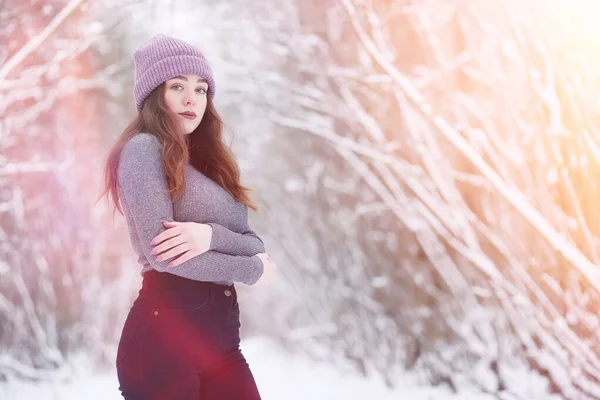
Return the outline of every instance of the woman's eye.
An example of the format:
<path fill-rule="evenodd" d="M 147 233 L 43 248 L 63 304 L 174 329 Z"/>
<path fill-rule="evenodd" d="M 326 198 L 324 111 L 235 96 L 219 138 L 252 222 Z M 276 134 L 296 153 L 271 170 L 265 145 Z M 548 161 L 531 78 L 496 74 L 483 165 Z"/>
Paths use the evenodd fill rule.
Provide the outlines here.
<path fill-rule="evenodd" d="M 197 89 L 198 93 L 203 94 L 207 93 L 206 92 L 206 89 L 202 88 L 199 88 Z"/>
<path fill-rule="evenodd" d="M 181 88 L 181 85 L 177 84 L 175 85 L 174 85 L 170 88 L 174 89 L 177 88 Z"/>

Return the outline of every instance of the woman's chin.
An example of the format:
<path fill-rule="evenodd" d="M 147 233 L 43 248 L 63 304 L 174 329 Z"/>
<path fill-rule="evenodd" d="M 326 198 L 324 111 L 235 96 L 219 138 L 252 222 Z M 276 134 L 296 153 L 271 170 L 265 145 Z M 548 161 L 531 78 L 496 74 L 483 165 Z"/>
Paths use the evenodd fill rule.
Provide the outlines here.
<path fill-rule="evenodd" d="M 184 124 L 184 132 L 185 134 L 189 134 L 193 132 L 198 126 L 198 124 Z"/>

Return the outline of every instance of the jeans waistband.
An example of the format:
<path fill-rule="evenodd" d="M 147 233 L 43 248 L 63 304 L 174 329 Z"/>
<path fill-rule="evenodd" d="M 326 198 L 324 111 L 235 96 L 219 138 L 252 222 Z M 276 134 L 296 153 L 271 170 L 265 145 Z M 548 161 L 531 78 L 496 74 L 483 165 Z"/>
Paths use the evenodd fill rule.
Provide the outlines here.
<path fill-rule="evenodd" d="M 234 285 L 226 285 L 210 282 L 198 281 L 181 277 L 167 272 L 160 272 L 155 270 L 145 271 L 142 278 L 142 291 L 150 289 L 181 290 L 187 290 L 198 291 L 216 289 L 220 288 L 233 290 Z"/>

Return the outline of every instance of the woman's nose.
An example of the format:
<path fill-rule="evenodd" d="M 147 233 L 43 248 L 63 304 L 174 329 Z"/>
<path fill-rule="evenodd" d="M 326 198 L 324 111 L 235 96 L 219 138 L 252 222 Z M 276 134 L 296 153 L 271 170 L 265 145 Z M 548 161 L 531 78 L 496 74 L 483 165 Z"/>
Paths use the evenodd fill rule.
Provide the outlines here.
<path fill-rule="evenodd" d="M 192 104 L 193 106 L 193 96 L 189 94 L 186 94 L 184 97 L 184 105 L 188 105 Z"/>

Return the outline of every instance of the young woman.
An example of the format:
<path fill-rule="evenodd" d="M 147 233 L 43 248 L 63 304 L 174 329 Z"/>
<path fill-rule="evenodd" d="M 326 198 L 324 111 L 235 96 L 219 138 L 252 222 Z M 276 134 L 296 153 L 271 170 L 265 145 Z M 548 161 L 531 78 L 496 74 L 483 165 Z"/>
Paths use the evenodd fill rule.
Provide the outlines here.
<path fill-rule="evenodd" d="M 142 268 L 142 285 L 125 321 L 116 356 L 117 373 L 122 395 L 127 400 L 170 399 L 261 399 L 253 377 L 239 346 L 239 308 L 234 282 L 265 285 L 271 280 L 276 268 L 265 251 L 263 242 L 248 225 L 248 207 L 258 210 L 245 193 L 250 190 L 239 183 L 240 175 L 234 156 L 222 140 L 222 123 L 212 103 L 215 93 L 215 82 L 206 58 L 198 49 L 183 41 L 159 34 L 134 53 L 135 76 L 134 95 L 138 115 L 122 134 L 109 154 L 105 171 L 106 189 L 104 194 L 110 192 L 116 208 L 125 216 L 132 244 Z"/>

